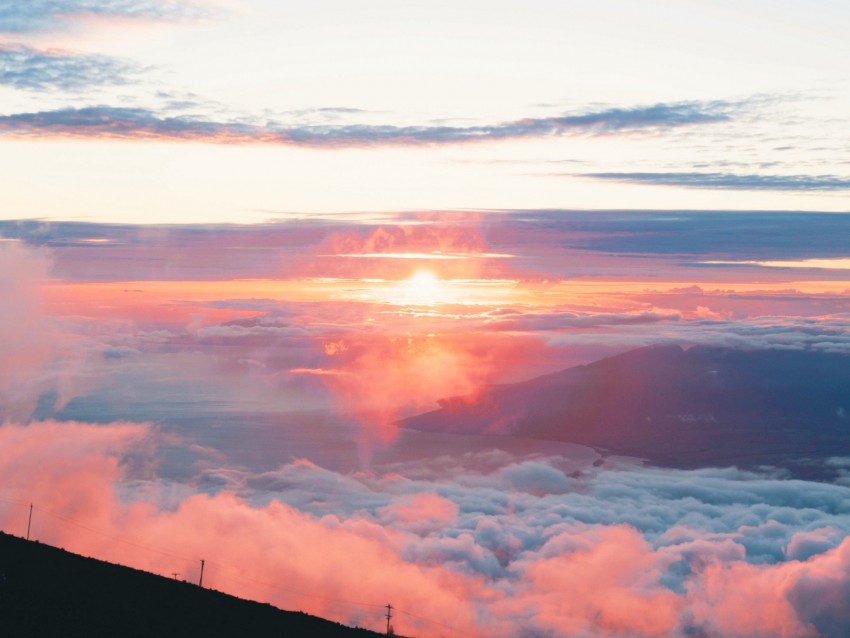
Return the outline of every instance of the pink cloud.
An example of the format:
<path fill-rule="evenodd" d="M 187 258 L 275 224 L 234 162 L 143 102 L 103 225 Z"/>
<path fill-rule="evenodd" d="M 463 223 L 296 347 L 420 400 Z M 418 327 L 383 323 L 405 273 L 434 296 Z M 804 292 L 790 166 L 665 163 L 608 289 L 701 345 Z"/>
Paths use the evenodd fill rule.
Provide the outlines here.
<path fill-rule="evenodd" d="M 93 362 L 86 351 L 84 340 L 65 329 L 50 312 L 43 293 L 50 274 L 51 260 L 45 251 L 29 247 L 19 242 L 0 239 L 0 359 L 0 418 L 27 419 L 35 408 L 40 396 L 51 391 L 55 393 L 55 405 L 60 407 L 87 386 L 86 376 L 94 373 Z"/>
<path fill-rule="evenodd" d="M 813 627 L 801 621 L 787 597 L 790 588 L 801 575 L 801 565 L 797 563 L 763 566 L 752 565 L 742 561 L 728 563 L 712 563 L 688 587 L 689 609 L 695 624 L 709 628 L 710 634 L 725 636 L 750 636 L 784 638 L 818 636 Z"/>
<path fill-rule="evenodd" d="M 529 562 L 524 569 L 525 592 L 510 602 L 513 613 L 519 616 L 525 614 L 537 624 L 559 635 L 652 636 L 669 636 L 676 627 L 683 603 L 679 596 L 661 585 L 661 577 L 667 561 L 650 547 L 636 530 L 623 525 L 567 532 L 552 539 L 541 550 L 542 556 Z"/>
<path fill-rule="evenodd" d="M 377 513 L 381 519 L 406 524 L 447 524 L 456 520 L 459 510 L 455 503 L 434 493 L 417 493 L 404 500 L 379 509 Z"/>
<path fill-rule="evenodd" d="M 454 632 L 496 638 L 512 636 L 524 630 L 545 635 L 590 635 L 608 638 L 703 635 L 795 638 L 843 636 L 848 623 L 845 601 L 850 587 L 850 539 L 811 558 L 770 564 L 748 564 L 741 545 L 679 526 L 670 528 L 668 536 L 683 543 L 656 549 L 638 530 L 625 524 L 563 525 L 538 547 L 528 542 L 531 529 L 520 527 L 513 550 L 502 555 L 500 568 L 482 543 L 488 538 L 502 547 L 509 542 L 483 530 L 490 518 L 480 513 L 475 528 L 464 522 L 457 502 L 433 492 L 395 493 L 413 487 L 412 481 L 387 478 L 386 506 L 377 508 L 374 516 L 358 509 L 348 514 L 314 515 L 274 499 L 260 506 L 233 492 L 197 493 L 190 486 L 165 483 L 153 473 L 158 435 L 150 425 L 122 423 L 103 425 L 52 421 L 0 426 L 0 486 L 0 526 L 21 535 L 26 525 L 26 503 L 35 502 L 33 537 L 74 551 L 168 575 L 176 571 L 191 582 L 197 578 L 200 558 L 206 559 L 205 582 L 210 587 L 351 623 L 380 629 L 383 603 L 390 602 L 400 610 L 396 627 L 400 633 L 432 638 Z M 664 575 L 686 555 L 691 568 L 680 589 L 669 588 Z M 305 471 L 323 471 L 307 460 L 292 464 Z M 484 569 L 470 570 L 469 561 L 480 561 Z"/>
<path fill-rule="evenodd" d="M 150 499 L 124 501 L 118 496 L 128 468 L 119 459 L 139 447 L 152 432 L 148 426 L 131 424 L 91 425 L 76 423 L 40 422 L 28 426 L 8 425 L 0 427 L 0 485 L 20 503 L 35 502 L 34 538 L 71 550 L 163 574 L 178 572 L 191 581 L 198 576 L 198 559 L 206 558 L 205 585 L 239 595 L 273 602 L 281 606 L 378 628 L 382 602 L 390 598 L 400 609 L 415 609 L 428 618 L 452 618 L 452 625 L 470 630 L 474 625 L 474 614 L 467 600 L 483 586 L 480 578 L 462 575 L 438 566 L 422 566 L 404 561 L 387 537 L 394 535 L 376 523 L 363 520 L 341 520 L 331 515 L 318 520 L 278 501 L 259 509 L 230 493 L 189 495 L 167 509 L 159 509 L 154 502 L 164 496 L 153 482 L 144 492 Z M 7 505 L 0 504 L 0 523 L 6 531 L 20 526 L 23 510 Z M 406 625 L 422 636 L 438 635 L 413 618 Z"/>
<path fill-rule="evenodd" d="M 431 335 L 413 335 L 406 337 L 377 339 L 367 341 L 345 341 L 346 348 L 334 356 L 342 357 L 338 369 L 347 374 L 328 377 L 331 386 L 361 425 L 361 443 L 365 451 L 374 443 L 385 445 L 393 440 L 397 432 L 396 420 L 405 412 L 435 408 L 439 399 L 452 396 L 464 396 L 471 400 L 482 390 L 494 371 L 494 366 L 489 356 L 474 349 L 474 343 Z"/>

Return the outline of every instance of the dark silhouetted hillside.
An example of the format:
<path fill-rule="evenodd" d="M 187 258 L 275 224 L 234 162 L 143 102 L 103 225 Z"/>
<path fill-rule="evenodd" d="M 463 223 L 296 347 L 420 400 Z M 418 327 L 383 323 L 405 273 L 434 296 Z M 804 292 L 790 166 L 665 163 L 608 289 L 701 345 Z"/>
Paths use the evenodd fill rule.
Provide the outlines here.
<path fill-rule="evenodd" d="M 473 404 L 460 399 L 444 401 L 442 409 L 407 419 L 404 426 L 425 431 L 456 432 L 497 432 L 519 436 L 573 442 L 603 448 L 615 453 L 643 457 L 666 466 L 688 468 L 715 465 L 753 467 L 765 464 L 789 468 L 797 477 L 832 478 L 823 461 L 833 456 L 850 456 L 850 356 L 814 351 L 772 350 L 750 351 L 704 347 L 655 346 L 640 349 L 520 383 L 494 387 Z"/>
<path fill-rule="evenodd" d="M 0 533 L 0 635 L 4 638 L 69 638 L 258 637 L 374 638 L 379 635 L 371 631 L 351 628 L 298 612 L 287 612 L 268 605 L 237 598 L 180 581 L 125 567 L 75 555 L 63 550 Z"/>

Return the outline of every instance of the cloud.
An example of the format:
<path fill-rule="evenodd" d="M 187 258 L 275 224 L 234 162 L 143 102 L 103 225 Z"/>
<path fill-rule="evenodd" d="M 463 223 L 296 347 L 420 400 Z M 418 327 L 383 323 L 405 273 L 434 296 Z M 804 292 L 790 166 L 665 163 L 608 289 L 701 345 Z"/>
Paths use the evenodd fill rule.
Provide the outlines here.
<path fill-rule="evenodd" d="M 45 251 L 29 247 L 18 241 L 0 239 L 0 368 L 0 418 L 28 419 L 41 399 L 53 394 L 52 405 L 61 406 L 85 386 L 83 376 L 89 372 L 89 359 L 82 340 L 65 330 L 49 312 L 42 294 L 42 288 L 50 274 L 51 260 Z"/>
<path fill-rule="evenodd" d="M 245 225 L 230 225 L 224 224 L 149 226 L 96 223 L 33 221 L 0 221 L 0 231 L 5 237 L 21 239 L 32 245 L 50 248 L 58 271 L 63 278 L 73 280 L 134 281 L 186 279 L 210 279 L 225 271 L 233 278 L 262 278 L 287 272 L 289 263 L 321 241 L 332 231 L 329 223 L 313 219 L 295 219 L 277 223 Z M 335 227 L 340 231 L 349 225 L 339 222 Z M 95 260 L 99 265 L 93 268 L 91 260 Z"/>
<path fill-rule="evenodd" d="M 406 337 L 394 337 L 366 340 L 348 339 L 344 342 L 345 350 L 333 355 L 338 361 L 334 369 L 344 374 L 326 375 L 329 385 L 346 409 L 361 425 L 361 449 L 367 461 L 370 447 L 375 444 L 386 445 L 394 439 L 398 431 L 397 420 L 404 414 L 436 407 L 439 399 L 450 396 L 464 396 L 471 400 L 484 389 L 494 369 L 491 356 L 477 350 L 474 343 L 463 343 L 434 335 L 411 335 Z"/>
<path fill-rule="evenodd" d="M 0 444 L 6 453 L 0 463 L 4 499 L 0 504 L 0 522 L 6 530 L 15 522 L 15 509 L 9 505 L 9 494 L 17 500 L 32 499 L 36 504 L 32 535 L 42 541 L 163 573 L 177 572 L 194 581 L 198 557 L 208 557 L 205 580 L 212 587 L 343 620 L 355 624 L 378 621 L 384 600 L 392 591 L 394 604 L 434 618 L 450 617 L 456 625 L 471 627 L 474 619 L 463 597 L 479 587 L 477 580 L 438 566 L 420 565 L 403 560 L 397 551 L 398 534 L 371 521 L 328 517 L 319 520 L 279 502 L 256 508 L 231 494 L 190 494 L 140 477 L 126 460 L 129 453 L 138 454 L 139 443 L 150 431 L 150 426 L 131 424 L 95 425 L 48 422 L 23 426 L 6 424 L 0 428 Z M 243 548 L 220 543 L 223 538 L 249 534 L 253 541 Z M 158 548 L 150 543 L 168 544 Z"/>
<path fill-rule="evenodd" d="M 600 313 L 577 313 L 568 311 L 535 313 L 519 311 L 508 313 L 506 308 L 486 315 L 488 320 L 487 329 L 511 331 L 544 331 L 578 329 L 594 329 L 609 326 L 632 326 L 681 320 L 681 314 L 677 312 L 654 312 L 646 311 L 616 314 Z"/>
<path fill-rule="evenodd" d="M 686 255 L 725 255 L 733 259 L 801 259 L 817 257 L 847 257 L 847 246 L 844 237 L 850 233 L 850 214 L 792 211 L 748 211 L 714 210 L 698 211 L 630 210 L 594 211 L 562 210 L 544 211 L 518 211 L 505 219 L 500 230 L 515 242 L 531 245 L 539 252 L 557 242 L 560 250 L 566 247 L 581 250 L 583 255 L 590 251 L 627 255 L 631 253 L 675 257 Z M 492 249 L 507 252 L 524 252 L 515 247 L 509 249 L 496 245 Z M 664 268 L 681 265 L 678 260 L 667 264 Z M 648 262 L 651 270 L 658 270 L 658 263 Z"/>
<path fill-rule="evenodd" d="M 378 629 L 382 606 L 389 600 L 399 609 L 396 631 L 425 638 L 464 633 L 491 638 L 513 636 L 684 637 L 784 636 L 788 638 L 839 638 L 850 630 L 845 602 L 850 583 L 850 489 L 838 485 L 781 479 L 731 468 L 690 471 L 663 470 L 591 455 L 525 457 L 492 451 L 395 463 L 390 471 L 337 473 L 302 458 L 263 474 L 228 466 L 209 467 L 183 483 L 157 474 L 162 447 L 180 445 L 148 424 L 116 423 L 100 425 L 50 421 L 0 426 L 0 524 L 7 532 L 25 530 L 27 503 L 34 502 L 33 537 L 96 557 L 195 580 L 200 557 L 206 559 L 205 581 L 213 588 Z M 251 538 L 251 543 L 225 543 L 224 538 Z"/>
<path fill-rule="evenodd" d="M 397 501 L 375 511 L 379 518 L 393 523 L 420 528 L 436 524 L 446 525 L 456 520 L 458 513 L 458 506 L 450 500 L 435 494 L 422 492 L 413 495 L 406 499 Z"/>
<path fill-rule="evenodd" d="M 754 266 L 710 266 L 700 263 L 708 260 L 747 261 L 847 258 L 846 236 L 850 235 L 850 215 L 818 212 L 674 211 L 645 210 L 617 211 L 536 210 L 465 213 L 388 213 L 383 220 L 360 222 L 344 218 L 296 219 L 253 225 L 209 225 L 139 226 L 68 222 L 0 221 L 3 236 L 19 238 L 31 244 L 49 247 L 64 278 L 98 280 L 211 279 L 224 269 L 234 278 L 255 279 L 297 274 L 323 277 L 372 276 L 395 278 L 410 276 L 412 266 L 426 265 L 403 259 L 358 259 L 342 255 L 397 253 L 476 253 L 479 258 L 445 260 L 427 265 L 450 277 L 473 278 L 483 276 L 556 283 L 564 278 L 589 274 L 621 278 L 625 271 L 637 278 L 656 279 L 659 272 L 688 284 L 724 280 L 730 273 Z M 486 254 L 511 254 L 513 259 L 487 259 Z"/>
<path fill-rule="evenodd" d="M 837 191 L 850 190 L 850 178 L 833 175 L 769 175 L 728 173 L 668 172 L 601 172 L 594 173 L 570 174 L 573 176 L 626 183 L 681 187 L 699 189 L 724 190 L 780 191 Z"/>
<path fill-rule="evenodd" d="M 13 136 L 106 138 L 119 139 L 159 139 L 246 144 L 264 144 L 330 148 L 395 145 L 436 145 L 573 135 L 578 136 L 620 134 L 664 131 L 681 127 L 730 121 L 741 105 L 727 102 L 680 102 L 628 108 L 611 108 L 590 112 L 542 118 L 529 118 L 490 125 L 458 126 L 436 125 L 407 126 L 354 124 L 290 127 L 274 121 L 260 123 L 249 120 L 219 121 L 190 116 L 170 117 L 146 108 L 98 106 L 6 115 L 0 116 L 0 133 Z"/>
<path fill-rule="evenodd" d="M 18 89 L 38 91 L 58 90 L 65 91 L 73 91 L 90 87 L 126 84 L 127 77 L 139 71 L 135 65 L 109 56 L 90 54 L 81 54 L 56 49 L 38 50 L 22 45 L 0 44 L 0 85 L 6 85 Z"/>
<path fill-rule="evenodd" d="M 0 386 L 0 403 L 8 409 L 9 403 L 31 402 L 35 399 L 27 388 L 38 375 L 37 371 L 49 358 L 53 340 L 51 328 L 47 323 L 46 315 L 38 287 L 48 278 L 49 261 L 44 253 L 29 248 L 20 243 L 11 241 L 0 241 L 0 296 L 4 300 L 0 310 Z"/>
<path fill-rule="evenodd" d="M 180 0 L 5 0 L 0 3 L 0 33 L 29 33 L 42 31 L 61 30 L 68 28 L 68 20 L 91 17 L 113 19 L 170 20 L 184 20 L 208 15 L 208 11 L 193 3 Z"/>

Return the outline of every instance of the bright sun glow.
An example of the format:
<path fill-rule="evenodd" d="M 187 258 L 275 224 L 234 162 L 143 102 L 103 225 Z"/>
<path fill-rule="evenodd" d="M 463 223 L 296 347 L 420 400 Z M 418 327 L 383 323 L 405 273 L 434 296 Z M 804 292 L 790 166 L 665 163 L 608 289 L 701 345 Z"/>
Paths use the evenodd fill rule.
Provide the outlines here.
<path fill-rule="evenodd" d="M 445 286 L 435 274 L 431 271 L 422 269 L 417 271 L 409 278 L 400 282 L 401 302 L 414 305 L 434 305 L 445 300 L 446 294 Z"/>

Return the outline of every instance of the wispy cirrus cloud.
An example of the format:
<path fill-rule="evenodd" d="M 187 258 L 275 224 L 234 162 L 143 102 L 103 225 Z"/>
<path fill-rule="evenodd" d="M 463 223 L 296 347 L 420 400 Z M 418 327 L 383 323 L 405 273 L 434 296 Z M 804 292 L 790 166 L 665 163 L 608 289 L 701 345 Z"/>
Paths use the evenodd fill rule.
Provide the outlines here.
<path fill-rule="evenodd" d="M 486 125 L 454 126 L 429 124 L 409 126 L 362 124 L 288 126 L 276 121 L 235 120 L 223 121 L 195 116 L 173 116 L 146 108 L 96 106 L 4 115 L 0 117 L 0 134 L 25 137 L 69 137 L 142 139 L 147 138 L 210 142 L 273 144 L 324 148 L 393 145 L 437 145 L 557 136 L 586 136 L 665 131 L 682 127 L 730 121 L 744 103 L 715 101 L 666 103 L 626 108 L 615 107 L 581 113 L 539 118 L 527 118 Z"/>
<path fill-rule="evenodd" d="M 14 33 L 18 34 L 67 29 L 69 19 L 90 17 L 105 18 L 154 20 L 182 20 L 202 17 L 209 14 L 209 10 L 189 2 L 177 0 L 3 0 L 0 3 L 0 33 Z"/>
<path fill-rule="evenodd" d="M 55 49 L 40 50 L 19 44 L 0 44 L 0 84 L 23 90 L 40 91 L 56 90 L 65 91 L 73 91 L 97 86 L 126 84 L 129 77 L 138 72 L 139 68 L 134 64 L 109 56 L 94 54 L 84 54 Z"/>
<path fill-rule="evenodd" d="M 593 179 L 626 183 L 681 187 L 685 188 L 719 190 L 786 191 L 835 191 L 850 190 L 850 177 L 843 177 L 835 175 L 794 175 L 744 174 L 725 172 L 600 172 L 576 174 L 574 176 L 587 177 Z"/>

